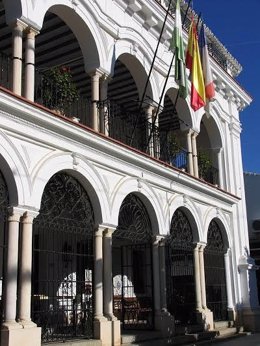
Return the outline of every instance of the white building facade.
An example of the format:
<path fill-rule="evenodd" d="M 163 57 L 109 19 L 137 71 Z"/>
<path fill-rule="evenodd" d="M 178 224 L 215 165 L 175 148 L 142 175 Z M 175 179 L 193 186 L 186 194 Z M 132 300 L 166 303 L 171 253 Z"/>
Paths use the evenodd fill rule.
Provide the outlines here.
<path fill-rule="evenodd" d="M 158 330 L 166 338 L 173 336 L 181 326 L 200 324 L 204 330 L 214 330 L 215 321 L 224 321 L 253 330 L 257 330 L 255 286 L 249 286 L 255 267 L 250 262 L 241 153 L 239 112 L 251 103 L 251 98 L 234 79 L 242 68 L 210 31 L 206 29 L 212 48 L 211 64 L 216 88 L 216 99 L 210 106 L 193 113 L 188 100 L 178 99 L 178 87 L 171 72 L 164 89 L 172 54 L 168 49 L 174 23 L 174 8 L 168 16 L 152 71 L 150 69 L 169 2 L 138 0 L 16 0 L 0 2 L 1 38 L 0 141 L 1 299 L 1 346 L 17 345 L 36 346 L 42 343 L 83 339 L 98 340 L 102 346 L 120 345 L 124 330 Z M 60 78 L 72 75 L 73 85 L 63 80 L 61 84 L 72 88 L 68 91 L 58 87 L 54 69 Z M 185 13 L 187 6 L 183 1 L 181 10 Z M 184 37 L 187 44 L 187 32 L 184 28 Z M 76 86 L 77 96 L 72 98 Z M 188 10 L 187 22 L 191 14 Z"/>

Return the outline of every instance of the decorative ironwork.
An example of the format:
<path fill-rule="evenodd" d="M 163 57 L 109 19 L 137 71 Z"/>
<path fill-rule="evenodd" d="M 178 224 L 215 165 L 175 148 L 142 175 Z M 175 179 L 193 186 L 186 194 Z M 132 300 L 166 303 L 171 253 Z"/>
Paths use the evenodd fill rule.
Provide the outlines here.
<path fill-rule="evenodd" d="M 135 194 L 129 194 L 124 200 L 120 209 L 118 226 L 113 235 L 114 253 L 116 260 L 113 270 L 114 300 L 114 314 L 121 320 L 122 324 L 125 329 L 152 329 L 154 325 L 153 292 L 153 279 L 151 249 L 152 243 L 152 234 L 150 218 L 144 205 L 140 199 Z"/>
<path fill-rule="evenodd" d="M 5 274 L 4 271 L 4 267 L 6 252 L 6 241 L 7 227 L 7 223 L 8 209 L 7 209 L 9 202 L 9 196 L 7 186 L 4 178 L 0 170 L 0 323 L 2 323 L 4 311 L 3 310 L 3 294 L 4 278 Z"/>
<path fill-rule="evenodd" d="M 153 329 L 154 325 L 153 289 L 152 260 L 151 244 L 130 244 L 132 245 L 121 246 L 121 275 L 114 276 L 114 313 L 121 321 L 124 329 L 143 329 L 148 330 Z"/>
<path fill-rule="evenodd" d="M 42 342 L 61 341 L 74 338 L 89 338 L 93 336 L 92 286 L 93 268 L 93 238 L 94 216 L 90 200 L 86 192 L 76 179 L 64 173 L 58 173 L 51 178 L 46 187 L 43 194 L 40 212 L 35 220 L 33 230 L 33 279 L 32 302 L 32 313 L 33 319 L 42 329 Z"/>
<path fill-rule="evenodd" d="M 188 219 L 184 212 L 179 209 L 177 209 L 174 214 L 171 222 L 170 231 L 170 236 L 168 239 L 168 241 L 171 247 L 177 249 L 187 249 L 191 250 L 194 248 L 192 231 L 189 220 Z"/>
<path fill-rule="evenodd" d="M 121 206 L 119 214 L 118 226 L 113 236 L 117 238 L 127 239 L 133 243 L 143 243 L 150 242 L 152 238 L 152 229 L 150 219 L 146 209 L 142 201 L 137 196 L 133 194 L 129 194 L 124 200 Z"/>
<path fill-rule="evenodd" d="M 209 226 L 208 233 L 207 245 L 205 249 L 204 264 L 205 262 L 205 272 L 206 288 L 207 304 L 208 308 L 213 312 L 214 319 L 215 321 L 227 319 L 227 304 L 226 281 L 225 273 L 224 252 L 224 244 L 222 234 L 220 229 L 216 221 L 212 220 Z"/>
<path fill-rule="evenodd" d="M 169 312 L 174 315 L 176 324 L 188 324 L 194 322 L 195 300 L 194 269 L 193 250 L 194 249 L 192 230 L 190 224 L 186 215 L 179 209 L 174 214 L 171 223 L 170 234 L 167 239 L 166 246 L 166 267 L 167 273 L 166 277 L 167 285 L 167 307 Z"/>
<path fill-rule="evenodd" d="M 80 95 L 72 101 L 67 103 L 62 107 L 57 106 L 60 101 L 60 95 L 61 91 L 55 81 L 51 80 L 44 76 L 45 75 L 36 69 L 35 86 L 35 102 L 43 105 L 48 108 L 53 110 L 60 114 L 71 118 L 75 117 L 79 119 L 82 124 L 90 126 L 91 122 L 91 114 L 92 104 L 91 100 L 87 98 Z M 46 80 L 48 80 L 48 90 L 46 93 Z M 47 93 L 48 97 L 45 97 Z"/>

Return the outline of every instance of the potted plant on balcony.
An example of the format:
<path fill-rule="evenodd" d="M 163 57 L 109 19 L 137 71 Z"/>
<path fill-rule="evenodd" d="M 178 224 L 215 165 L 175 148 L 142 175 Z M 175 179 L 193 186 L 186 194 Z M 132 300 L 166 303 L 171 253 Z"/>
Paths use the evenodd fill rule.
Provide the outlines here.
<path fill-rule="evenodd" d="M 207 180 L 208 178 L 209 173 L 211 168 L 212 168 L 212 162 L 209 156 L 206 152 L 200 151 L 198 155 L 198 161 L 199 175 L 201 179 Z"/>
<path fill-rule="evenodd" d="M 58 113 L 64 115 L 66 111 L 74 102 L 78 100 L 79 96 L 76 86 L 72 79 L 72 75 L 69 67 L 63 66 L 58 67 L 54 67 L 46 71 L 43 76 L 42 85 L 43 90 L 42 91 L 43 102 L 45 106 L 56 111 Z"/>

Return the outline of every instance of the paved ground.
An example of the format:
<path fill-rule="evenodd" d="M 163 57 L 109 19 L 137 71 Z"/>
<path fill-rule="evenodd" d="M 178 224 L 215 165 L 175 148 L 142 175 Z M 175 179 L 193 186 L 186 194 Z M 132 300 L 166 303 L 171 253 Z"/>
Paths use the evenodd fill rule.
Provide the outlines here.
<path fill-rule="evenodd" d="M 217 343 L 213 343 L 212 345 L 221 346 L 260 346 L 260 334 L 253 334 L 251 335 L 238 337 L 230 340 L 228 341 L 218 341 Z"/>

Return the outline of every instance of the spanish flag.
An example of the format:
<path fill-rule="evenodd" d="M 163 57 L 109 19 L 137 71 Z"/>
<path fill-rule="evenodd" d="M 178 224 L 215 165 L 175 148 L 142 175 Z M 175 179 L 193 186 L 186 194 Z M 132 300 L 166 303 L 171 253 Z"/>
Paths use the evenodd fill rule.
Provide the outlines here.
<path fill-rule="evenodd" d="M 190 24 L 188 43 L 186 54 L 186 66 L 191 72 L 191 106 L 195 112 L 202 107 L 205 106 L 206 102 L 204 79 L 201 63 L 198 42 L 198 37 L 196 27 L 192 17 L 191 26 Z"/>

